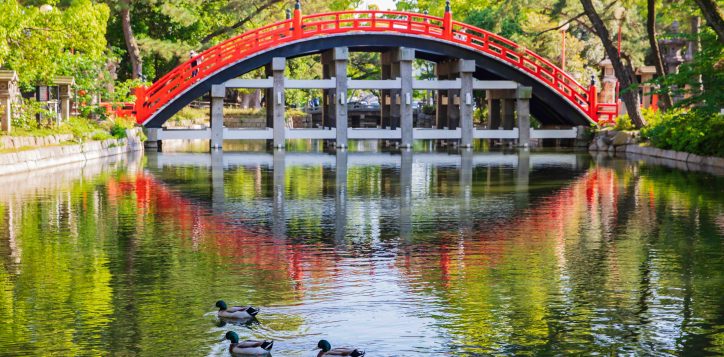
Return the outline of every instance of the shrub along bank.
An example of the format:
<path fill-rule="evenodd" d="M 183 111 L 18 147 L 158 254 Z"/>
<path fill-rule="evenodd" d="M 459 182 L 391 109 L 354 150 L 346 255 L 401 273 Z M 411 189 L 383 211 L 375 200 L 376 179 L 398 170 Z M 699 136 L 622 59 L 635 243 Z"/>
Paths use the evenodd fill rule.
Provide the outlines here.
<path fill-rule="evenodd" d="M 113 138 L 120 139 L 126 137 L 126 130 L 134 127 L 136 122 L 131 118 L 108 118 L 104 117 L 100 120 L 93 119 L 83 116 L 73 117 L 59 124 L 55 122 L 55 114 L 46 110 L 41 104 L 33 100 L 26 100 L 18 110 L 19 115 L 12 120 L 12 131 L 7 135 L 16 137 L 23 136 L 43 137 L 48 136 L 68 134 L 72 135 L 72 141 L 81 143 L 92 140 L 99 141 Z"/>
<path fill-rule="evenodd" d="M 652 146 L 662 149 L 686 152 L 704 156 L 711 156 L 724 157 L 724 114 L 716 113 L 702 109 L 694 109 L 687 111 L 678 109 L 665 112 L 647 110 L 643 112 L 648 125 L 640 130 L 642 139 L 649 141 Z M 620 130 L 632 130 L 633 126 L 627 116 L 618 118 L 615 129 Z"/>

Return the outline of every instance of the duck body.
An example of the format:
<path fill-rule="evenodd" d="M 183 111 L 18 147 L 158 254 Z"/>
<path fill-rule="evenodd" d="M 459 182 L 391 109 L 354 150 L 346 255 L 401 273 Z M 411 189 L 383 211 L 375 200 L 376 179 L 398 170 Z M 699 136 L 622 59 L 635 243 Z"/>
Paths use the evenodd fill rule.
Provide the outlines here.
<path fill-rule="evenodd" d="M 317 357 L 331 356 L 329 357 L 336 356 L 341 356 L 360 357 L 365 355 L 365 351 L 361 351 L 357 349 L 351 348 L 335 348 L 326 352 L 321 350 Z"/>
<path fill-rule="evenodd" d="M 330 357 L 335 356 L 339 356 L 360 357 L 365 355 L 365 351 L 362 351 L 355 348 L 348 348 L 344 347 L 336 348 L 331 348 L 331 344 L 325 340 L 320 340 L 317 346 L 320 350 L 317 357 L 323 357 L 328 356 Z"/>
<path fill-rule="evenodd" d="M 269 356 L 274 343 L 273 341 L 265 341 L 253 340 L 239 341 L 239 335 L 232 331 L 226 332 L 225 338 L 231 342 L 229 346 L 229 351 L 232 355 L 239 356 Z"/>
<path fill-rule="evenodd" d="M 229 347 L 229 351 L 232 355 L 253 356 L 265 356 L 270 355 L 270 351 L 273 345 L 273 341 L 267 341 L 248 340 L 237 343 L 232 343 Z"/>
<path fill-rule="evenodd" d="M 220 309 L 217 313 L 218 317 L 222 318 L 240 320 L 250 320 L 254 318 L 259 311 L 260 310 L 251 306 L 227 306 L 225 302 L 220 299 L 215 305 Z"/>

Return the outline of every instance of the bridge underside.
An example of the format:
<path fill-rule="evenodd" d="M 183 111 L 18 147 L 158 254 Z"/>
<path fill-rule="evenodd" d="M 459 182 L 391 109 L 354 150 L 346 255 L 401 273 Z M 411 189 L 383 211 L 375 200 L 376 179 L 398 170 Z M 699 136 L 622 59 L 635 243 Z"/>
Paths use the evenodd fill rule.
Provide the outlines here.
<path fill-rule="evenodd" d="M 198 82 L 157 112 L 144 125 L 150 128 L 160 128 L 163 123 L 188 104 L 210 91 L 212 86 L 222 84 L 229 80 L 270 63 L 274 57 L 292 58 L 320 53 L 339 47 L 347 47 L 352 51 L 384 51 L 394 48 L 404 47 L 414 49 L 416 58 L 438 62 L 452 58 L 474 60 L 476 64 L 475 78 L 481 80 L 509 80 L 532 88 L 531 113 L 538 121 L 545 125 L 567 125 L 574 126 L 591 124 L 587 115 L 574 106 L 548 85 L 520 70 L 500 60 L 449 42 L 417 36 L 379 33 L 381 34 L 349 34 L 328 36 L 294 42 L 257 54 L 236 63 Z"/>

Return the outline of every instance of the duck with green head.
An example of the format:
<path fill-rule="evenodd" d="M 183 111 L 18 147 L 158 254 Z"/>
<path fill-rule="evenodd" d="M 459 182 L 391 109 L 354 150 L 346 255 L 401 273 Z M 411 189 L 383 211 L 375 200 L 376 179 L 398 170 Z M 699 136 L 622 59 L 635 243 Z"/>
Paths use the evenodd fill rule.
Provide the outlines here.
<path fill-rule="evenodd" d="M 274 343 L 273 341 L 263 341 L 253 340 L 239 341 L 239 337 L 237 333 L 229 330 L 225 335 L 224 339 L 230 341 L 229 352 L 233 355 L 261 356 L 265 356 L 269 355 Z"/>
<path fill-rule="evenodd" d="M 316 357 L 331 356 L 342 356 L 359 357 L 365 355 L 365 351 L 361 351 L 357 349 L 353 348 L 348 348 L 344 347 L 336 348 L 332 349 L 330 342 L 326 340 L 320 340 L 316 348 L 321 350 Z"/>
<path fill-rule="evenodd" d="M 221 318 L 233 319 L 238 320 L 249 320 L 254 318 L 258 313 L 259 309 L 252 306 L 233 306 L 229 307 L 223 300 L 218 300 L 215 305 L 219 308 L 218 315 Z"/>

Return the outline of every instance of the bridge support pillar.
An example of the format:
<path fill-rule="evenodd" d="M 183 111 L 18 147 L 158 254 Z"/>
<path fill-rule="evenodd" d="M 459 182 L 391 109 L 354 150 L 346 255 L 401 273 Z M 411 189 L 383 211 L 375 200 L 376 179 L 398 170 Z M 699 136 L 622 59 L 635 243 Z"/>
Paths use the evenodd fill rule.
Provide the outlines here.
<path fill-rule="evenodd" d="M 502 99 L 502 117 L 503 123 L 502 125 L 505 130 L 512 130 L 514 126 L 515 122 L 515 108 L 516 106 L 515 99 L 511 98 Z"/>
<path fill-rule="evenodd" d="M 211 128 L 210 147 L 213 150 L 218 150 L 222 149 L 223 143 L 223 106 L 226 89 L 224 85 L 213 85 L 210 94 L 211 99 L 210 114 L 210 124 Z"/>
<path fill-rule="evenodd" d="M 518 146 L 523 147 L 529 147 L 530 143 L 530 100 L 532 96 L 532 88 L 520 86 L 517 90 L 516 110 L 517 114 L 519 134 Z"/>
<path fill-rule="evenodd" d="M 266 112 L 266 128 L 273 128 L 273 102 L 274 92 L 272 88 L 265 88 L 264 91 L 264 101 Z M 265 74 L 266 78 L 273 78 L 273 73 L 272 69 L 271 64 L 266 64 L 264 70 L 265 68 Z"/>
<path fill-rule="evenodd" d="M 399 109 L 401 133 L 401 147 L 407 148 L 411 148 L 413 143 L 413 111 L 412 107 L 413 93 L 412 82 L 413 78 L 412 67 L 412 62 L 415 56 L 414 50 L 407 48 L 398 48 L 397 57 L 399 68 L 399 73 L 401 80 L 400 103 Z"/>
<path fill-rule="evenodd" d="M 494 99 L 491 91 L 487 91 L 486 95 L 488 103 L 488 121 L 489 129 L 496 129 L 500 128 L 501 124 L 501 103 L 499 99 Z"/>
<path fill-rule="evenodd" d="M 474 126 L 473 125 L 473 105 L 474 101 L 473 82 L 473 74 L 475 70 L 475 60 L 465 60 L 461 59 L 459 62 L 459 68 L 461 83 L 459 114 L 461 122 L 461 146 L 467 148 L 472 147 Z"/>
<path fill-rule="evenodd" d="M 443 90 L 437 90 L 436 109 L 436 129 L 442 129 L 448 127 L 448 116 L 449 112 L 448 107 L 451 103 L 449 95 L 451 91 Z M 448 79 L 449 73 L 449 62 L 440 62 L 435 65 L 437 80 L 443 80 Z"/>
<path fill-rule="evenodd" d="M 273 93 L 272 101 L 273 115 L 273 144 L 275 148 L 285 149 L 285 104 L 284 81 L 284 71 L 286 64 L 286 59 L 281 57 L 276 57 L 272 59 L 273 87 L 272 89 Z"/>
<path fill-rule="evenodd" d="M 335 124 L 335 114 L 334 89 L 323 89 L 321 108 L 321 126 L 324 128 L 332 128 Z M 333 51 L 326 51 L 321 54 L 322 67 L 323 73 L 323 78 L 328 79 L 334 77 Z"/>
<path fill-rule="evenodd" d="M 392 91 L 388 89 L 382 89 L 380 92 L 380 119 L 379 124 L 380 128 L 387 128 L 391 126 L 391 109 L 393 101 L 392 100 Z M 392 79 L 392 69 L 393 63 L 391 50 L 386 52 L 382 52 L 380 56 L 381 64 L 381 79 L 385 80 L 388 79 Z"/>
<path fill-rule="evenodd" d="M 336 81 L 335 101 L 336 145 L 339 148 L 346 148 L 348 144 L 347 141 L 348 116 L 347 109 L 347 77 L 348 47 L 338 47 L 333 50 L 334 69 Z"/>
<path fill-rule="evenodd" d="M 460 110 L 462 103 L 460 96 L 460 89 L 448 89 L 447 94 L 448 101 L 447 108 L 447 125 L 448 129 L 453 130 L 458 128 L 460 124 Z M 448 72 L 447 79 L 452 80 L 460 77 L 460 62 L 458 60 L 448 62 Z"/>

